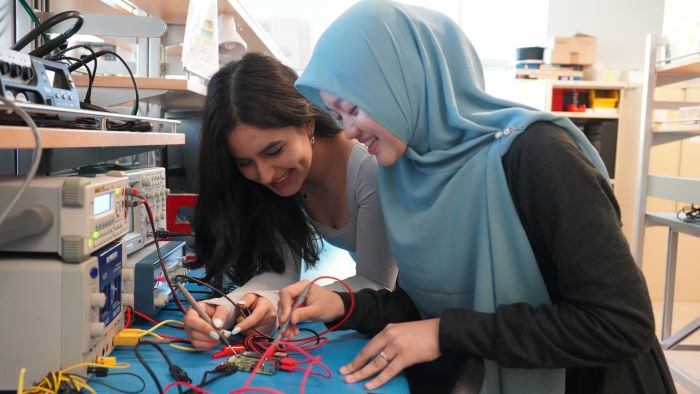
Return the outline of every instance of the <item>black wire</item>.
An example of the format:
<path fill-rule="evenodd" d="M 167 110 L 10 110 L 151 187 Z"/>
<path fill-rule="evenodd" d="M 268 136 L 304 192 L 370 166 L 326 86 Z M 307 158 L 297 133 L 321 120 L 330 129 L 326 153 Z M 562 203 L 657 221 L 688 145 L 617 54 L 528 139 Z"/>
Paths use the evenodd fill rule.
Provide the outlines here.
<path fill-rule="evenodd" d="M 696 223 L 700 223 L 700 206 L 695 207 L 694 203 L 689 206 L 685 206 L 680 209 L 676 214 L 677 218 L 682 221 L 688 223 L 694 224 Z"/>
<path fill-rule="evenodd" d="M 158 344 L 146 339 L 145 340 L 141 340 L 136 344 L 134 348 L 134 352 L 137 358 L 147 371 L 155 383 L 159 393 L 163 392 L 162 386 L 158 378 L 155 373 L 150 366 L 145 360 L 140 351 L 139 348 L 142 344 L 147 345 L 153 346 L 158 350 L 165 360 L 168 366 L 168 369 L 171 370 L 173 365 L 169 357 L 165 352 Z"/>
<path fill-rule="evenodd" d="M 87 72 L 89 79 L 88 88 L 87 88 L 85 97 L 83 101 L 86 103 L 90 103 L 91 99 L 91 91 L 96 71 L 96 67 L 95 65 L 92 72 L 86 64 L 80 62 L 80 59 L 72 57 L 65 56 L 61 56 L 53 59 L 58 60 L 71 60 L 79 63 L 84 66 Z"/>
<path fill-rule="evenodd" d="M 320 340 L 321 338 L 319 334 L 314 330 L 310 328 L 299 328 L 299 331 L 304 331 L 309 332 L 316 337 L 316 345 L 320 344 Z M 314 346 L 313 344 L 312 346 Z"/>
<path fill-rule="evenodd" d="M 223 297 L 232 304 L 239 313 L 244 316 L 247 316 L 247 312 L 240 308 L 239 305 L 229 298 L 227 294 L 222 291 L 214 286 L 210 284 L 195 278 L 184 275 L 178 275 L 174 278 L 177 280 L 179 278 L 184 278 L 185 280 L 193 282 L 207 287 L 218 294 Z M 252 329 L 259 335 L 268 339 L 273 339 L 273 337 L 261 332 L 254 327 Z"/>
<path fill-rule="evenodd" d="M 84 102 L 89 103 L 91 102 L 91 92 L 94 81 L 95 76 L 97 72 L 97 57 L 93 61 L 93 72 L 91 76 L 88 68 L 89 83 L 87 88 L 85 97 Z M 78 44 L 62 50 L 55 54 L 53 57 L 56 58 L 73 49 L 82 48 L 87 49 L 94 56 L 95 52 L 90 46 L 82 44 Z"/>
<path fill-rule="evenodd" d="M 17 41 L 11 48 L 12 50 L 19 51 L 32 41 L 42 33 L 47 31 L 55 25 L 68 19 L 76 19 L 76 21 L 68 30 L 30 52 L 29 54 L 36 57 L 42 57 L 48 54 L 54 49 L 58 47 L 65 42 L 81 28 L 84 21 L 81 13 L 77 11 L 65 11 L 48 18 Z"/>
<path fill-rule="evenodd" d="M 174 285 L 173 285 L 163 258 L 160 249 L 158 237 L 154 237 L 154 242 L 159 260 L 160 265 L 167 284 L 171 291 L 172 296 L 175 303 L 180 311 L 184 314 L 187 312 L 177 296 L 177 290 Z M 145 197 L 141 194 L 137 193 L 136 197 L 140 198 L 144 202 L 144 206 L 147 210 L 148 218 L 153 234 L 156 234 L 156 232 L 153 214 L 150 205 Z"/>
<path fill-rule="evenodd" d="M 135 92 L 135 99 L 134 106 L 132 109 L 132 115 L 136 115 L 138 111 L 139 101 L 139 97 L 138 88 L 135 79 L 131 70 L 128 65 L 120 55 L 113 51 L 109 50 L 102 50 L 87 56 L 81 60 L 82 63 L 86 63 L 96 58 L 109 54 L 113 55 L 120 60 L 125 67 L 128 72 L 133 84 Z M 69 71 L 74 71 L 78 67 L 74 64 L 68 67 Z"/>
<path fill-rule="evenodd" d="M 109 383 L 104 382 L 97 380 L 93 380 L 98 376 L 93 376 L 90 381 L 90 384 L 97 384 L 101 385 L 118 392 L 126 394 L 137 394 L 143 392 L 146 386 L 146 384 L 143 378 L 137 374 L 130 372 L 117 372 L 113 373 L 110 373 L 109 376 L 129 375 L 134 377 L 141 382 L 141 389 L 131 391 L 119 388 Z M 83 379 L 88 382 L 88 378 L 77 374 L 68 373 L 65 375 L 74 376 Z"/>

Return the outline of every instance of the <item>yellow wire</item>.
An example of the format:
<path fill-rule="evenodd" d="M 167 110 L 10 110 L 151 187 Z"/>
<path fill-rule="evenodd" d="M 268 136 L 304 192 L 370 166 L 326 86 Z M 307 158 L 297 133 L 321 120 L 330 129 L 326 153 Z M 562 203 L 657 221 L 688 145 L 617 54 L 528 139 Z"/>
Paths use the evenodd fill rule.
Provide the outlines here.
<path fill-rule="evenodd" d="M 85 367 L 102 367 L 110 369 L 122 369 L 129 368 L 129 363 L 123 363 L 112 365 L 108 365 L 96 363 L 86 362 L 82 362 L 84 363 L 79 363 L 59 371 L 60 373 L 64 373 L 78 368 Z"/>
<path fill-rule="evenodd" d="M 80 377 L 76 376 L 70 376 L 70 379 L 75 386 L 77 391 L 79 392 L 84 388 L 90 392 L 92 394 L 96 394 L 96 392 L 92 387 L 88 385 L 86 381 Z M 68 377 L 65 377 L 66 380 L 68 380 Z"/>
<path fill-rule="evenodd" d="M 173 324 L 184 325 L 184 323 L 176 320 L 164 320 L 154 326 L 148 330 L 142 332 L 139 336 L 140 337 L 147 335 L 154 332 L 157 329 L 166 324 L 173 323 Z"/>
<path fill-rule="evenodd" d="M 24 379 L 26 372 L 26 368 L 21 368 L 18 380 L 17 390 L 17 394 L 22 394 L 22 393 L 24 390 L 23 385 L 24 387 Z"/>
<path fill-rule="evenodd" d="M 174 348 L 181 350 L 198 352 L 199 350 L 195 348 L 192 347 L 188 347 L 175 344 L 176 343 L 169 342 L 167 345 Z M 141 337 L 147 335 L 148 335 L 152 336 L 160 340 L 164 340 L 165 339 L 161 336 L 149 330 L 142 333 L 138 336 Z"/>
<path fill-rule="evenodd" d="M 172 343 L 168 343 L 169 346 L 180 350 L 197 352 L 200 350 L 190 347 L 183 346 Z"/>
<path fill-rule="evenodd" d="M 57 392 L 45 388 L 36 386 L 33 386 L 24 392 L 27 393 L 41 392 L 43 393 L 54 394 Z"/>

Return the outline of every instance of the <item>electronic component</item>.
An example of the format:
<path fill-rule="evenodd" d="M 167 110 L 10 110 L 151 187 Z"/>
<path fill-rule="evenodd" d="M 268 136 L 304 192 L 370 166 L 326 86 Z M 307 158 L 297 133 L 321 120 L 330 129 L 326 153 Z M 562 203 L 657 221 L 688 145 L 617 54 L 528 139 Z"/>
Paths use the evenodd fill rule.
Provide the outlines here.
<path fill-rule="evenodd" d="M 260 360 L 261 354 L 250 351 L 244 351 L 244 352 L 234 355 L 228 359 L 228 362 L 235 364 L 238 370 L 248 372 L 252 371 Z M 256 371 L 256 373 L 271 375 L 275 374 L 280 368 L 280 361 L 283 356 L 276 354 L 264 361 Z"/>
<path fill-rule="evenodd" d="M 164 277 L 155 246 L 152 244 L 129 256 L 123 270 L 123 298 L 125 306 L 130 306 L 142 313 L 149 315 L 154 315 L 172 299 L 171 291 Z M 171 278 L 179 274 L 184 274 L 183 262 L 185 257 L 185 242 L 179 241 L 164 242 L 162 240 L 159 244 L 165 265 Z"/>
<path fill-rule="evenodd" d="M 8 49 L 0 48 L 0 94 L 9 99 L 17 102 L 21 102 L 80 109 L 80 100 L 77 89 L 65 64 L 44 59 Z"/>
<path fill-rule="evenodd" d="M 3 253 L 0 260 L 0 346 L 0 390 L 16 390 L 18 371 L 23 367 L 27 369 L 25 381 L 30 382 L 39 380 L 49 371 L 56 371 L 71 365 L 84 362 L 95 362 L 98 357 L 110 355 L 112 348 L 112 339 L 123 326 L 124 318 L 122 304 L 117 300 L 121 277 L 121 267 L 126 254 L 121 242 L 106 247 L 98 256 L 89 256 L 80 263 L 66 264 L 57 256 L 21 253 Z M 71 371 L 86 376 L 89 371 L 84 367 Z"/>
<path fill-rule="evenodd" d="M 156 229 L 166 229 L 166 197 L 167 191 L 165 181 L 165 169 L 161 167 L 145 168 L 123 170 L 113 170 L 108 172 L 107 176 L 124 177 L 128 178 L 129 187 L 136 189 L 147 199 L 152 211 Z M 131 203 L 127 203 L 128 233 L 125 238 L 128 255 L 140 249 L 154 240 L 151 227 L 146 208 L 138 199 L 132 198 Z"/>
<path fill-rule="evenodd" d="M 129 179 L 109 176 L 86 177 L 50 176 L 52 177 L 35 177 L 0 228 L 0 251 L 31 252 L 44 252 L 57 253 L 67 262 L 80 262 L 93 252 L 124 235 L 128 228 L 125 207 L 125 194 Z M 0 177 L 0 206 L 7 205 L 22 181 L 22 177 Z"/>

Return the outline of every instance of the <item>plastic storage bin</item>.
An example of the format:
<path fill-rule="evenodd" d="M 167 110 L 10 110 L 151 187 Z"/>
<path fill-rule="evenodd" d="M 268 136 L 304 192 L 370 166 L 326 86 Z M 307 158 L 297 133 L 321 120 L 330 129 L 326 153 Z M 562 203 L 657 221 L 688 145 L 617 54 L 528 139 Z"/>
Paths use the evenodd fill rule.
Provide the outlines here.
<path fill-rule="evenodd" d="M 589 90 L 589 106 L 592 108 L 616 108 L 619 100 L 619 91 L 615 90 Z"/>

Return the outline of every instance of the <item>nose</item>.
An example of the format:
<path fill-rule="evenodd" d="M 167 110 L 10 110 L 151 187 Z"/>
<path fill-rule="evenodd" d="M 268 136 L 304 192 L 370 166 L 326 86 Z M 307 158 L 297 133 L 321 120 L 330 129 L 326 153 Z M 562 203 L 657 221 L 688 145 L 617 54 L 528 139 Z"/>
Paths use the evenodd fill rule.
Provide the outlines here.
<path fill-rule="evenodd" d="M 260 183 L 265 184 L 269 184 L 273 182 L 275 172 L 274 167 L 270 165 L 262 163 L 257 165 L 258 176 Z"/>
<path fill-rule="evenodd" d="M 361 133 L 360 129 L 354 125 L 352 121 L 347 120 L 344 117 L 343 122 L 343 129 L 347 138 L 350 139 L 354 139 L 359 137 Z"/>

